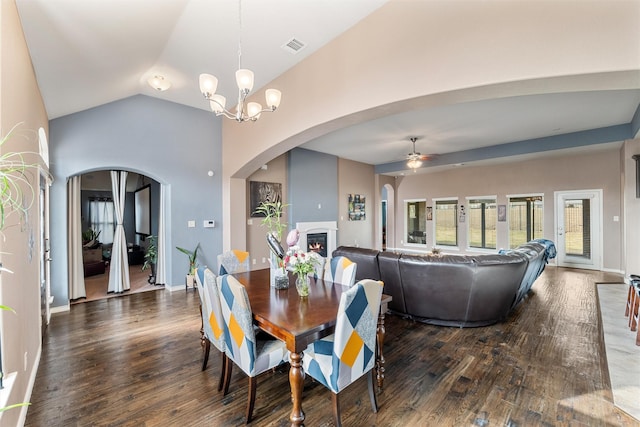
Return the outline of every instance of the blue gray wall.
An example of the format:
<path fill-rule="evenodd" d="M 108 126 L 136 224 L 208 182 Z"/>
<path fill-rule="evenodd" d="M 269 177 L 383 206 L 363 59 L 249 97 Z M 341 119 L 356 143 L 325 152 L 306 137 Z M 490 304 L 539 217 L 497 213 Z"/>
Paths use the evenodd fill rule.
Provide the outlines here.
<path fill-rule="evenodd" d="M 68 305 L 67 234 L 67 207 L 66 184 L 69 177 L 90 171 L 106 169 L 120 169 L 138 172 L 157 181 L 167 189 L 167 222 L 166 226 L 168 258 L 167 273 L 168 285 L 183 285 L 189 262 L 184 255 L 175 250 L 175 246 L 193 248 L 200 242 L 199 264 L 214 266 L 216 255 L 222 251 L 221 174 L 221 122 L 212 113 L 141 95 L 129 98 L 71 115 L 52 120 L 50 124 L 50 148 L 51 170 L 55 180 L 51 188 L 51 211 L 52 293 L 55 307 Z M 202 224 L 205 219 L 216 219 L 216 228 L 204 229 Z M 186 227 L 189 220 L 195 220 L 196 228 Z M 215 171 L 214 177 L 208 176 L 208 171 Z"/>
<path fill-rule="evenodd" d="M 289 209 L 289 223 L 293 228 L 297 222 L 338 221 L 338 157 L 300 148 L 295 148 L 289 152 L 288 167 L 288 200 L 291 205 Z"/>

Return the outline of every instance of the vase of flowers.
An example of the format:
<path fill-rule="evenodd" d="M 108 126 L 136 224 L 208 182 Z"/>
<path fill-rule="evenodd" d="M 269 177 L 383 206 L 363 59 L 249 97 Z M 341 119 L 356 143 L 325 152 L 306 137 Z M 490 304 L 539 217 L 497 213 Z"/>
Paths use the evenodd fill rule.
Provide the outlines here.
<path fill-rule="evenodd" d="M 301 251 L 299 247 L 293 246 L 289 248 L 284 259 L 288 269 L 296 275 L 296 289 L 301 297 L 307 297 L 309 294 L 309 286 L 310 282 L 309 278 L 309 274 L 315 272 L 315 267 L 317 260 L 314 254 Z"/>

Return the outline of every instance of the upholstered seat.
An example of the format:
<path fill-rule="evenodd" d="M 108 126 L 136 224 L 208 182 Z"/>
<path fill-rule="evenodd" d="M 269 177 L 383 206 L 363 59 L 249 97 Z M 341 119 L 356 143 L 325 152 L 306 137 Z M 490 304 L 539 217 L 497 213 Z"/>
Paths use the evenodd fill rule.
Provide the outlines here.
<path fill-rule="evenodd" d="M 333 410 L 336 426 L 341 426 L 338 395 L 341 391 L 365 374 L 371 372 L 367 379 L 371 403 L 373 411 L 377 413 L 377 405 L 374 388 L 374 373 L 377 323 L 383 286 L 383 282 L 366 279 L 359 282 L 342 294 L 338 310 L 335 333 L 310 344 L 304 352 L 303 365 L 306 373 L 332 391 Z"/>
<path fill-rule="evenodd" d="M 218 276 L 218 289 L 224 322 L 224 335 L 227 355 L 225 372 L 224 393 L 226 395 L 232 371 L 232 362 L 239 366 L 249 377 L 249 391 L 246 414 L 246 422 L 249 423 L 252 419 L 257 383 L 256 376 L 275 367 L 288 360 L 288 354 L 284 342 L 274 339 L 265 339 L 257 338 L 253 325 L 252 312 L 246 290 L 242 284 L 232 276 L 228 275 Z"/>
<path fill-rule="evenodd" d="M 250 267 L 250 259 L 249 252 L 237 250 L 230 250 L 218 255 L 217 257 L 219 272 L 220 275 L 249 271 Z"/>
<path fill-rule="evenodd" d="M 222 361 L 221 366 L 221 373 L 218 387 L 218 391 L 222 390 L 226 363 L 224 333 L 224 325 L 217 287 L 216 276 L 212 271 L 205 267 L 199 267 L 196 273 L 196 281 L 201 303 L 200 307 L 204 337 L 205 350 L 202 367 L 203 372 L 206 369 L 210 352 L 211 343 L 221 352 Z"/>
<path fill-rule="evenodd" d="M 352 261 L 348 258 L 344 256 L 336 256 L 331 259 L 325 272 L 324 280 L 329 281 L 347 286 L 351 286 L 355 283 L 355 279 L 357 268 L 357 264 Z"/>

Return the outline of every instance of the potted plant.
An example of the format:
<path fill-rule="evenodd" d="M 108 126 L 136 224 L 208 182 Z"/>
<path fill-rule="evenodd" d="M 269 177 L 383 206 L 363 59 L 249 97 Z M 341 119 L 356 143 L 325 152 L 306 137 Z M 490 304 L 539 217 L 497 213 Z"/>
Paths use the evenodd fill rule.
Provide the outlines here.
<path fill-rule="evenodd" d="M 87 248 L 93 248 L 98 246 L 99 244 L 98 238 L 101 232 L 101 231 L 96 232 L 96 231 L 91 228 L 89 228 L 82 233 L 82 236 L 83 246 Z"/>
<path fill-rule="evenodd" d="M 198 266 L 197 261 L 197 255 L 199 248 L 199 242 L 193 251 L 183 248 L 176 246 L 176 249 L 185 254 L 189 257 L 189 268 L 188 272 L 186 276 L 186 283 L 185 285 L 187 289 L 190 283 L 194 287 L 194 281 L 196 270 Z"/>
<path fill-rule="evenodd" d="M 5 226 L 6 217 L 15 212 L 24 217 L 26 216 L 33 200 L 35 199 L 35 193 L 31 182 L 26 175 L 27 171 L 37 167 L 37 165 L 25 163 L 24 155 L 29 153 L 13 152 L 5 152 L 0 157 L 0 236 Z M 20 403 L 12 404 L 0 408 L 0 412 L 23 406 L 30 405 L 29 401 Z M 0 148 L 7 142 L 18 125 L 16 125 L 4 137 L 0 138 Z M 16 313 L 11 307 L 4 305 L 0 305 L 0 310 Z M 3 388 L 3 381 L 4 373 L 0 363 L 0 388 Z M 3 267 L 0 262 L 0 272 L 6 272 L 11 273 L 11 271 Z M 24 190 L 31 192 L 30 197 L 24 195 Z"/>
<path fill-rule="evenodd" d="M 285 253 L 281 243 L 283 233 L 287 226 L 287 223 L 282 221 L 283 210 L 289 204 L 283 204 L 279 201 L 275 202 L 261 202 L 255 212 L 264 216 L 260 224 L 269 230 L 266 237 L 270 252 L 270 285 L 278 289 L 283 289 L 288 288 L 289 283 L 288 276 L 286 273 L 284 259 Z"/>
<path fill-rule="evenodd" d="M 148 280 L 148 284 L 155 284 L 157 257 L 157 236 L 149 236 L 147 245 L 144 257 L 144 262 L 142 268 L 143 271 L 150 268 L 151 270 Z"/>

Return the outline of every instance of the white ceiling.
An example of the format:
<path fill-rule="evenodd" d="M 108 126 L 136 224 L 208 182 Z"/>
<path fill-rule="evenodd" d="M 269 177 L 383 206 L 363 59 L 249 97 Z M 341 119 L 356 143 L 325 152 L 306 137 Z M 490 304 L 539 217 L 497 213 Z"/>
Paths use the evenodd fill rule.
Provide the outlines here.
<path fill-rule="evenodd" d="M 234 74 L 238 66 L 237 54 L 239 29 L 238 0 L 16 0 L 40 88 L 50 120 L 137 94 L 143 94 L 202 109 L 209 109 L 198 88 L 198 75 L 205 72 L 216 75 L 220 81 L 218 91 L 230 100 L 237 95 Z M 455 104 L 395 115 L 350 127 L 325 135 L 304 145 L 307 148 L 375 165 L 403 160 L 411 150 L 410 136 L 417 136 L 416 151 L 435 155 L 629 123 L 640 103 L 640 89 L 632 90 L 560 93 Z M 386 0 L 242 0 L 242 66 L 254 70 L 257 88 L 262 87 L 384 4 Z M 145 81 L 155 74 L 161 74 L 171 81 L 172 87 L 164 92 L 153 91 Z M 306 47 L 294 55 L 281 47 L 293 37 L 305 43 Z"/>

